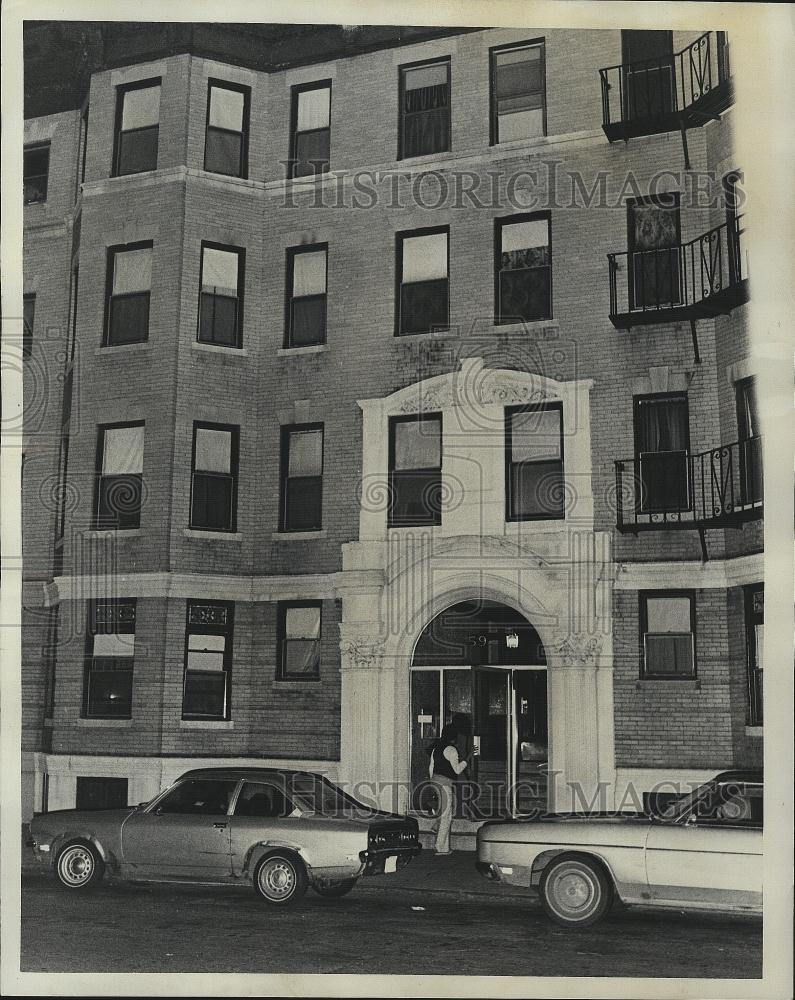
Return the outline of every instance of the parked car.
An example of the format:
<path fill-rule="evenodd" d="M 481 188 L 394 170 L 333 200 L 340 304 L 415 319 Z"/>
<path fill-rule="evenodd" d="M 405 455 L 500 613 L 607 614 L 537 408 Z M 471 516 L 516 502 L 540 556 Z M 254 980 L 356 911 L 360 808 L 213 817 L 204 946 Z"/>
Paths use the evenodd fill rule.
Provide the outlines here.
<path fill-rule="evenodd" d="M 477 834 L 477 866 L 482 875 L 497 881 L 536 888 L 547 914 L 560 925 L 573 928 L 590 926 L 606 915 L 616 897 L 624 903 L 692 909 L 762 912 L 762 848 L 763 782 L 762 771 L 726 771 L 686 795 L 676 797 L 658 813 L 545 815 L 538 820 L 492 821 L 480 827 Z"/>
<path fill-rule="evenodd" d="M 341 896 L 350 891 L 361 876 L 396 872 L 420 852 L 417 820 L 365 807 L 322 776 L 310 772 L 263 768 L 208 768 L 189 771 L 148 803 L 122 809 L 87 811 L 74 810 L 56 811 L 36 816 L 29 825 L 36 859 L 52 866 L 59 883 L 69 889 L 82 890 L 99 882 L 105 873 L 127 880 L 252 884 L 263 901 L 283 907 L 299 900 L 309 885 L 322 896 Z"/>

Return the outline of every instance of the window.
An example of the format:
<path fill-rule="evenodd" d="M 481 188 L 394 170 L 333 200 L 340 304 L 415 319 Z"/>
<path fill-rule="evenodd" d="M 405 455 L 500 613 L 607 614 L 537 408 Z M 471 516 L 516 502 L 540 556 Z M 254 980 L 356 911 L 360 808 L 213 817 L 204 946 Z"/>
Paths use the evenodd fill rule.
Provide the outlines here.
<path fill-rule="evenodd" d="M 245 258 L 245 251 L 202 242 L 198 341 L 237 349 L 242 343 L 242 323 Z"/>
<path fill-rule="evenodd" d="M 325 343 L 326 334 L 327 278 L 327 245 L 312 245 L 287 249 L 287 326 L 285 347 L 298 347 Z"/>
<path fill-rule="evenodd" d="M 681 591 L 641 593 L 640 600 L 642 647 L 641 677 L 686 678 L 695 676 L 694 637 L 695 629 L 693 592 Z"/>
<path fill-rule="evenodd" d="M 496 324 L 527 322 L 552 318 L 551 261 L 551 228 L 549 214 L 517 216 L 495 220 L 496 261 L 495 280 Z"/>
<path fill-rule="evenodd" d="M 230 717 L 230 686 L 232 655 L 234 604 L 226 602 L 216 602 L 212 603 L 188 601 L 187 612 L 182 717 L 186 719 L 224 720 Z"/>
<path fill-rule="evenodd" d="M 208 86 L 208 103 L 204 163 L 205 170 L 226 175 L 245 178 L 247 174 L 250 88 L 210 79 Z"/>
<path fill-rule="evenodd" d="M 125 599 L 88 601 L 86 665 L 84 679 L 83 713 L 86 717 L 109 718 L 131 718 L 136 614 L 136 599 Z"/>
<path fill-rule="evenodd" d="M 737 382 L 735 388 L 738 434 L 740 502 L 742 506 L 757 504 L 763 499 L 762 443 L 759 419 L 755 378 L 751 377 Z"/>
<path fill-rule="evenodd" d="M 748 726 L 759 726 L 763 725 L 763 671 L 764 639 L 764 584 L 754 584 L 744 588 L 747 677 L 748 687 Z"/>
<path fill-rule="evenodd" d="M 561 519 L 565 517 L 564 499 L 562 403 L 513 408 L 506 411 L 507 439 L 507 497 L 506 520 L 511 521 L 546 519 Z"/>
<path fill-rule="evenodd" d="M 95 527 L 100 530 L 139 528 L 142 493 L 142 481 L 145 427 L 143 423 L 106 425 L 99 428 L 97 456 L 97 485 L 95 515 Z"/>
<path fill-rule="evenodd" d="M 157 169 L 161 80 L 154 79 L 139 82 L 118 88 L 117 95 L 116 125 L 114 159 L 114 175 L 124 175 Z"/>
<path fill-rule="evenodd" d="M 544 43 L 541 41 L 491 50 L 492 143 L 537 137 L 545 135 L 545 86 Z"/>
<path fill-rule="evenodd" d="M 630 309 L 656 309 L 678 305 L 681 299 L 680 282 L 680 245 L 681 241 L 679 193 L 671 193 L 628 202 L 628 252 Z"/>
<path fill-rule="evenodd" d="M 401 67 L 400 74 L 400 134 L 399 159 L 441 152 L 450 150 L 450 64 L 447 60 Z"/>
<path fill-rule="evenodd" d="M 282 789 L 271 783 L 245 781 L 236 802 L 234 813 L 235 817 L 245 816 L 265 818 L 286 818 L 297 812 L 294 805 L 285 795 Z"/>
<path fill-rule="evenodd" d="M 673 111 L 676 96 L 672 31 L 664 30 L 622 30 L 623 96 L 624 120 L 664 115 Z"/>
<path fill-rule="evenodd" d="M 417 417 L 398 417 L 390 419 L 389 462 L 389 487 L 390 503 L 388 521 L 389 527 L 432 525 L 441 524 L 442 460 L 442 418 L 440 414 Z"/>
<path fill-rule="evenodd" d="M 105 347 L 146 341 L 148 336 L 153 244 L 149 242 L 112 247 L 108 251 L 107 296 L 105 334 Z"/>
<path fill-rule="evenodd" d="M 194 426 L 192 470 L 192 487 L 190 528 L 213 531 L 235 531 L 238 469 L 238 442 L 239 432 L 237 427 L 196 422 Z"/>
<path fill-rule="evenodd" d="M 297 425 L 282 428 L 281 521 L 281 530 L 286 532 L 319 530 L 322 526 L 323 425 Z"/>
<path fill-rule="evenodd" d="M 76 777 L 76 799 L 75 808 L 79 810 L 93 810 L 125 808 L 128 804 L 128 779 L 124 778 L 104 777 Z"/>
<path fill-rule="evenodd" d="M 636 397 L 634 403 L 634 421 L 636 484 L 636 508 L 639 513 L 685 511 L 691 508 L 689 473 L 689 421 L 687 396 L 682 395 L 657 395 Z"/>
<path fill-rule="evenodd" d="M 34 329 L 36 294 L 23 295 L 23 340 L 22 344 L 23 356 L 30 356 L 32 352 L 33 335 Z"/>
<path fill-rule="evenodd" d="M 449 232 L 447 228 L 397 234 L 397 287 L 396 298 L 397 306 L 396 335 L 425 333 L 448 328 L 449 324 Z"/>
<path fill-rule="evenodd" d="M 322 81 L 293 87 L 292 94 L 290 168 L 290 177 L 299 177 L 327 172 L 329 168 L 330 152 L 330 117 L 331 81 Z"/>
<path fill-rule="evenodd" d="M 178 783 L 160 799 L 155 807 L 155 814 L 178 814 L 185 815 L 218 816 L 226 815 L 234 792 L 238 783 L 236 779 L 189 779 Z"/>
<path fill-rule="evenodd" d="M 50 143 L 44 143 L 26 147 L 23 152 L 23 198 L 24 204 L 47 201 Z"/>
<path fill-rule="evenodd" d="M 305 603 L 280 603 L 278 610 L 278 639 L 279 643 L 278 672 L 279 679 L 289 679 L 310 680 L 319 679 L 321 650 L 321 602 L 307 602 Z"/>

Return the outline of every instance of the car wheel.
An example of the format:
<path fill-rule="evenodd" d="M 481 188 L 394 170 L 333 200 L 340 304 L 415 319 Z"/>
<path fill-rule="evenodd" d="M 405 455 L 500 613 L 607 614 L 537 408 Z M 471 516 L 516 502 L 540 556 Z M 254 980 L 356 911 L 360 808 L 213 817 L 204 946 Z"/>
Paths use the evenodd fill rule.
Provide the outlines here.
<path fill-rule="evenodd" d="M 314 891 L 322 897 L 335 898 L 345 895 L 351 891 L 357 883 L 357 879 L 353 878 L 330 885 L 323 886 L 321 885 L 313 885 Z"/>
<path fill-rule="evenodd" d="M 266 856 L 257 865 L 254 876 L 254 887 L 259 896 L 270 904 L 287 907 L 298 901 L 306 892 L 308 881 L 304 865 L 298 857 L 289 852 L 276 852 Z"/>
<path fill-rule="evenodd" d="M 602 919 L 609 910 L 613 900 L 613 888 L 609 878 L 599 864 L 587 858 L 569 855 L 560 857 L 551 862 L 544 871 L 540 885 L 541 900 L 548 916 L 559 924 L 568 927 L 587 927 Z"/>
<path fill-rule="evenodd" d="M 94 847 L 86 842 L 77 842 L 68 845 L 59 852 L 55 865 L 55 874 L 61 885 L 69 889 L 83 889 L 101 882 L 104 872 L 104 862 Z"/>

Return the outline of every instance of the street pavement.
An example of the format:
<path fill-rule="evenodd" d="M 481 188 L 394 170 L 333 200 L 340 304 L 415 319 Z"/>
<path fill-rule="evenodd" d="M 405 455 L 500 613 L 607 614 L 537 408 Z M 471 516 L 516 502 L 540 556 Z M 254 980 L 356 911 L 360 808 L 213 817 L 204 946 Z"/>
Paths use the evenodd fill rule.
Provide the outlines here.
<path fill-rule="evenodd" d="M 147 972 L 503 975 L 516 976 L 637 976 L 685 978 L 758 978 L 761 974 L 762 927 L 760 919 L 743 915 L 712 915 L 616 907 L 604 923 L 573 933 L 550 922 L 531 891 L 492 884 L 474 871 L 474 854 L 461 852 L 438 858 L 429 850 L 398 874 L 362 879 L 352 893 L 340 899 L 323 899 L 311 891 L 294 909 L 280 911 L 260 901 L 250 886 L 236 887 L 107 883 L 85 892 L 70 893 L 55 884 L 52 874 L 24 862 L 22 879 L 21 970 L 29 972 Z"/>

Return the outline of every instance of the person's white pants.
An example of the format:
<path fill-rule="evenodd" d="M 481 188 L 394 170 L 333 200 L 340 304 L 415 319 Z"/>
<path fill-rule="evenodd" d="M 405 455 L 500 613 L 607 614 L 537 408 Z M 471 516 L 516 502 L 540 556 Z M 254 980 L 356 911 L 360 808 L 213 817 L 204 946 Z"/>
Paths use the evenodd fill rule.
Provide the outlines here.
<path fill-rule="evenodd" d="M 436 828 L 436 839 L 435 848 L 437 853 L 450 853 L 450 834 L 452 822 L 455 796 L 454 783 L 447 776 L 434 775 L 432 781 L 437 791 L 439 802 L 439 813 Z"/>

